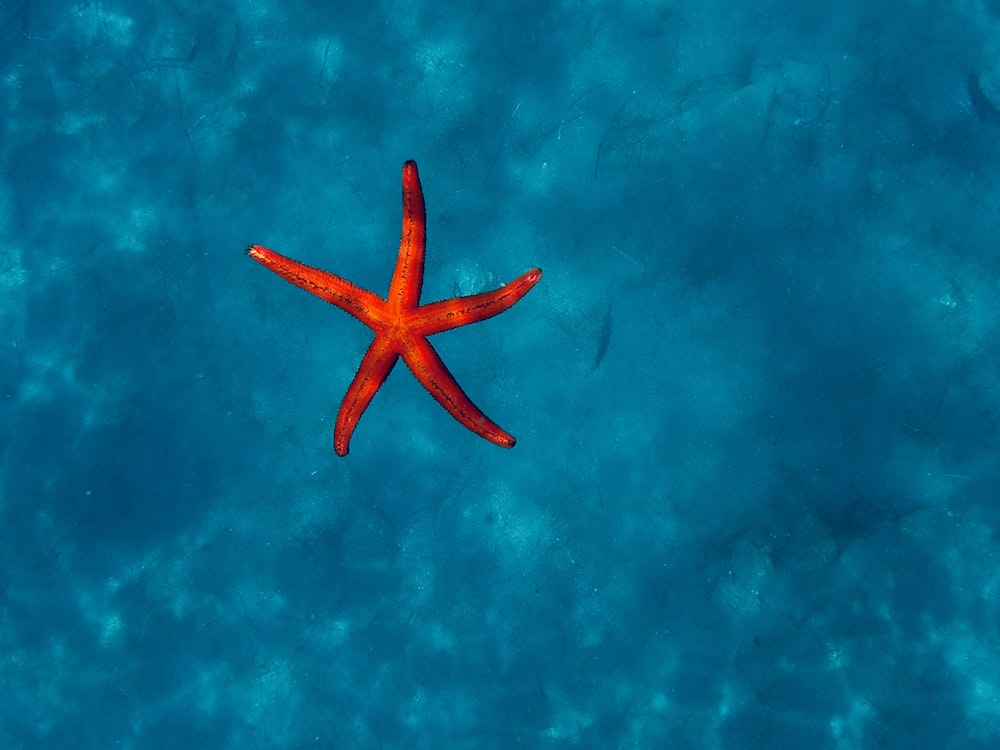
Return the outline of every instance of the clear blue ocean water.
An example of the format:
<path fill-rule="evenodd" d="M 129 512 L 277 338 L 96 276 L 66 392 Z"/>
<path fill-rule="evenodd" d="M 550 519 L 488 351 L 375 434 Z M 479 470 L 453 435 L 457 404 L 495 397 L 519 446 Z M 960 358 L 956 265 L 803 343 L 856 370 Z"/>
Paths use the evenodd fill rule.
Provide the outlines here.
<path fill-rule="evenodd" d="M 739 750 L 746 748 L 986 750 L 1000 746 L 1000 10 L 998 0 L 851 2 L 343 2 L 240 0 L 231 3 L 19 0 L 0 5 L 0 748 L 476 749 L 481 748 Z M 463 429 L 398 365 L 359 424 L 346 459 L 332 453 L 333 419 L 372 333 L 355 320 L 260 268 L 243 251 L 256 242 L 385 294 L 400 241 L 400 166 L 418 161 L 428 208 L 425 301 L 492 289 L 537 265 L 544 279 L 516 307 L 489 321 L 434 337 L 433 343 L 472 399 L 519 442 L 505 451 Z"/>

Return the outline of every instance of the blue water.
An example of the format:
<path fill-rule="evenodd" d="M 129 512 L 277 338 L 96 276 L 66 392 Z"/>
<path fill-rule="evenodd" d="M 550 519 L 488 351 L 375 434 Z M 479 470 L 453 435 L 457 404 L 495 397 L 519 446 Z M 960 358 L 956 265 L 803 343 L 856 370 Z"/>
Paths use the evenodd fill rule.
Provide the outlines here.
<path fill-rule="evenodd" d="M 0 748 L 734 748 L 996 748 L 1000 740 L 1000 5 L 996 2 L 655 2 L 341 3 L 256 1 L 150 3 L 17 0 L 0 6 Z M 537 264 L 546 275 L 518 305 L 495 319 L 435 337 L 434 344 L 472 400 L 519 441 L 509 452 L 455 423 L 399 365 L 360 422 L 346 459 L 332 453 L 333 417 L 372 334 L 350 317 L 267 272 L 243 253 L 256 242 L 385 294 L 400 241 L 400 166 L 418 161 L 429 213 L 424 301 L 495 288 Z"/>

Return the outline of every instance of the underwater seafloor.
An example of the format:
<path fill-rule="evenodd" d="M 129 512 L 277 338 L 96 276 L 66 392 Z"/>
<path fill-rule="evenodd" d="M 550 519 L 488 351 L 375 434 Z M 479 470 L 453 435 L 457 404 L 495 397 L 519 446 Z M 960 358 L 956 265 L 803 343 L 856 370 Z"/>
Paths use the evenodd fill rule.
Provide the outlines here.
<path fill-rule="evenodd" d="M 224 4 L 20 1 L 0 4 L 0 740 L 2 748 L 810 748 L 996 748 L 1000 742 L 1000 319 L 1000 4 L 995 0 L 821 3 L 638 2 L 362 3 L 247 1 Z M 519 441 L 506 451 L 463 429 L 398 365 L 361 420 L 346 459 L 332 453 L 333 418 L 372 334 L 355 320 L 265 271 L 243 253 L 257 242 L 385 295 L 400 238 L 400 165 L 418 161 L 428 208 L 425 301 L 492 289 L 537 265 L 542 282 L 503 316 L 433 338 L 434 345 L 472 400 Z"/>

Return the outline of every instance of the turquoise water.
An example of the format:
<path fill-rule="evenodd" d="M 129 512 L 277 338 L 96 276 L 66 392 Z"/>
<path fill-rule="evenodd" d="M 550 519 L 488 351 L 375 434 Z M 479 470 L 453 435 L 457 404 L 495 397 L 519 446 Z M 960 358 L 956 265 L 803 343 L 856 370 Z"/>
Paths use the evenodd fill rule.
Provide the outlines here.
<path fill-rule="evenodd" d="M 687 2 L 437 3 L 66 3 L 23 0 L 0 8 L 0 748 L 994 748 L 1000 740 L 999 488 L 1000 8 L 995 2 L 839 4 Z M 545 270 L 541 283 L 503 316 L 435 337 L 432 342 L 476 405 L 519 440 L 505 451 L 466 431 L 399 365 L 359 424 L 346 459 L 332 453 L 333 418 L 372 334 L 355 320 L 266 272 L 243 253 L 256 242 L 385 294 L 400 238 L 400 165 L 418 161 L 429 215 L 424 301 L 493 289 L 535 265 Z"/>

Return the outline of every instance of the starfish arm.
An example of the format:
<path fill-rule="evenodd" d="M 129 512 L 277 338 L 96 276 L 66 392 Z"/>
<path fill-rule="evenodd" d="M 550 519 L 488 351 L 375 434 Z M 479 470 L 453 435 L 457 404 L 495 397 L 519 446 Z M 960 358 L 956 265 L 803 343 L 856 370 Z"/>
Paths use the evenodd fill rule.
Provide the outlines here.
<path fill-rule="evenodd" d="M 389 289 L 388 302 L 391 309 L 397 312 L 414 309 L 419 303 L 424 270 L 426 242 L 426 217 L 424 200 L 416 163 L 411 160 L 403 165 L 402 178 L 403 213 L 402 218 L 402 234 L 397 261 Z"/>
<path fill-rule="evenodd" d="M 478 435 L 499 446 L 509 448 L 515 445 L 515 438 L 487 417 L 466 395 L 431 345 L 425 338 L 413 337 L 408 341 L 408 345 L 401 353 L 404 361 L 416 378 L 435 399 L 460 423 Z"/>
<path fill-rule="evenodd" d="M 542 274 L 541 269 L 533 268 L 499 289 L 488 292 L 445 300 L 421 306 L 414 313 L 412 320 L 416 330 L 422 335 L 427 336 L 487 319 L 503 312 L 511 307 L 528 293 L 541 278 Z"/>
<path fill-rule="evenodd" d="M 377 295 L 334 274 L 298 262 L 260 245 L 251 245 L 247 250 L 248 255 L 262 265 L 293 284 L 343 310 L 370 327 L 375 327 L 381 319 L 376 313 L 385 308 L 385 302 Z"/>
<path fill-rule="evenodd" d="M 334 451 L 341 457 L 346 456 L 349 450 L 349 443 L 356 426 L 375 395 L 390 373 L 399 357 L 398 350 L 383 337 L 376 336 L 362 360 L 355 376 L 350 385 L 339 409 L 334 432 Z"/>

